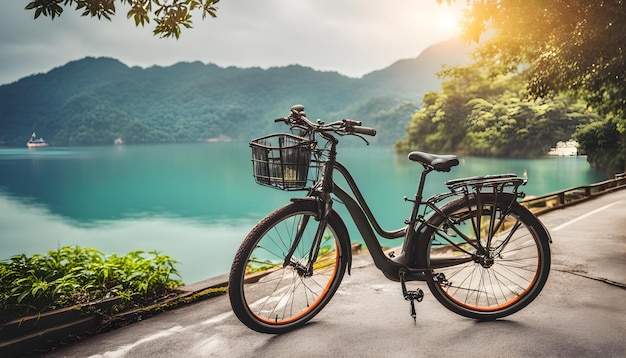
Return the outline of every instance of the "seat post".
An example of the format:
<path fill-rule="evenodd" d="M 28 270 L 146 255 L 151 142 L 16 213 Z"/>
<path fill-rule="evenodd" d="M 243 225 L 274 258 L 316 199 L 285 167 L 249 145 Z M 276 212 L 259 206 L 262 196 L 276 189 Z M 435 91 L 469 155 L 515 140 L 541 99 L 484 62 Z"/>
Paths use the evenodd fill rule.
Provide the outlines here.
<path fill-rule="evenodd" d="M 418 188 L 417 192 L 415 196 L 415 200 L 419 203 L 421 203 L 423 198 L 423 189 L 425 185 L 426 177 L 432 170 L 434 170 L 432 166 L 423 165 L 424 169 L 421 174 L 420 177 Z"/>
<path fill-rule="evenodd" d="M 413 207 L 412 212 L 410 218 L 405 222 L 413 227 L 415 225 L 419 211 L 420 205 L 422 204 L 423 194 L 423 189 L 426 181 L 426 177 L 434 168 L 430 166 L 424 164 L 424 169 L 422 172 L 419 180 L 418 189 L 415 195 L 414 200 L 411 200 L 405 197 L 405 201 L 413 202 Z"/>

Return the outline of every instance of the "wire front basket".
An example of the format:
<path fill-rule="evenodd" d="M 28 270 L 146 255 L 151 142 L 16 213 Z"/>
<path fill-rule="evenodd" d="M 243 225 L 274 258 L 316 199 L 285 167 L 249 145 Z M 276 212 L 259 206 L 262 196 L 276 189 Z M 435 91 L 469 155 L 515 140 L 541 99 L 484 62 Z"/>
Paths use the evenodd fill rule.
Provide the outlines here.
<path fill-rule="evenodd" d="M 315 142 L 309 139 L 286 133 L 274 134 L 252 140 L 250 143 L 252 150 L 252 155 L 253 173 L 256 183 L 282 190 L 299 190 L 307 188 L 308 177 L 311 164 L 311 157 Z"/>

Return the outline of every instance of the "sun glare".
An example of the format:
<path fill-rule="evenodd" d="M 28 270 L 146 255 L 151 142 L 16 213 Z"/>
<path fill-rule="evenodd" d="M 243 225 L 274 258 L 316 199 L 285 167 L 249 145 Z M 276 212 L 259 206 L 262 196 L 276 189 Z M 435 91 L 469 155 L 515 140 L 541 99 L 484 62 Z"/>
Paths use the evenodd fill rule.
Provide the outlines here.
<path fill-rule="evenodd" d="M 444 13 L 439 16 L 438 22 L 438 26 L 439 30 L 445 33 L 451 37 L 455 37 L 461 35 L 461 19 L 458 14 L 450 13 Z"/>

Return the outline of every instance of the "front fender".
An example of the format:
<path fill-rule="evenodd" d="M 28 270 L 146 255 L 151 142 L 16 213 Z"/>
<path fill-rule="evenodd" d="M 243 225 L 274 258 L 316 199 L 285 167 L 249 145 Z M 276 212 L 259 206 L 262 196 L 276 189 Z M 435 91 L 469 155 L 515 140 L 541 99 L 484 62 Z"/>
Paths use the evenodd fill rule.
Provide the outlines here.
<path fill-rule="evenodd" d="M 335 228 L 339 231 L 341 230 L 344 234 L 337 233 L 339 240 L 344 240 L 345 244 L 347 248 L 346 252 L 347 262 L 347 269 L 348 275 L 351 275 L 352 256 L 352 252 L 350 236 L 346 226 L 343 220 L 337 212 L 332 208 L 330 215 L 332 219 L 339 227 Z"/>

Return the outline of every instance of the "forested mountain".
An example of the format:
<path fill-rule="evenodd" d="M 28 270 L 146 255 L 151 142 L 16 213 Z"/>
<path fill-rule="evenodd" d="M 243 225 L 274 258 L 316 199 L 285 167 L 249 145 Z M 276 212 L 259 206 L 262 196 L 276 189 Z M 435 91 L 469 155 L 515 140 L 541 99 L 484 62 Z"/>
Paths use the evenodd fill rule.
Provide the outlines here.
<path fill-rule="evenodd" d="M 54 146 L 110 144 L 118 137 L 126 143 L 183 142 L 223 139 L 246 140 L 278 129 L 271 119 L 285 115 L 293 104 L 304 104 L 310 118 L 332 120 L 347 118 L 362 120 L 365 125 L 376 127 L 380 134 L 376 140 L 380 143 L 392 143 L 404 136 L 404 129 L 425 93 L 439 88 L 440 82 L 435 75 L 444 63 L 452 65 L 467 61 L 466 51 L 460 42 L 450 41 L 433 46 L 414 59 L 398 61 L 386 69 L 374 72 L 358 79 L 346 77 L 334 72 L 322 72 L 296 65 L 271 69 L 222 67 L 198 62 L 177 64 L 168 67 L 132 68 L 112 58 L 86 58 L 72 62 L 43 74 L 33 75 L 0 87 L 0 143 L 22 146 L 34 130 Z"/>

